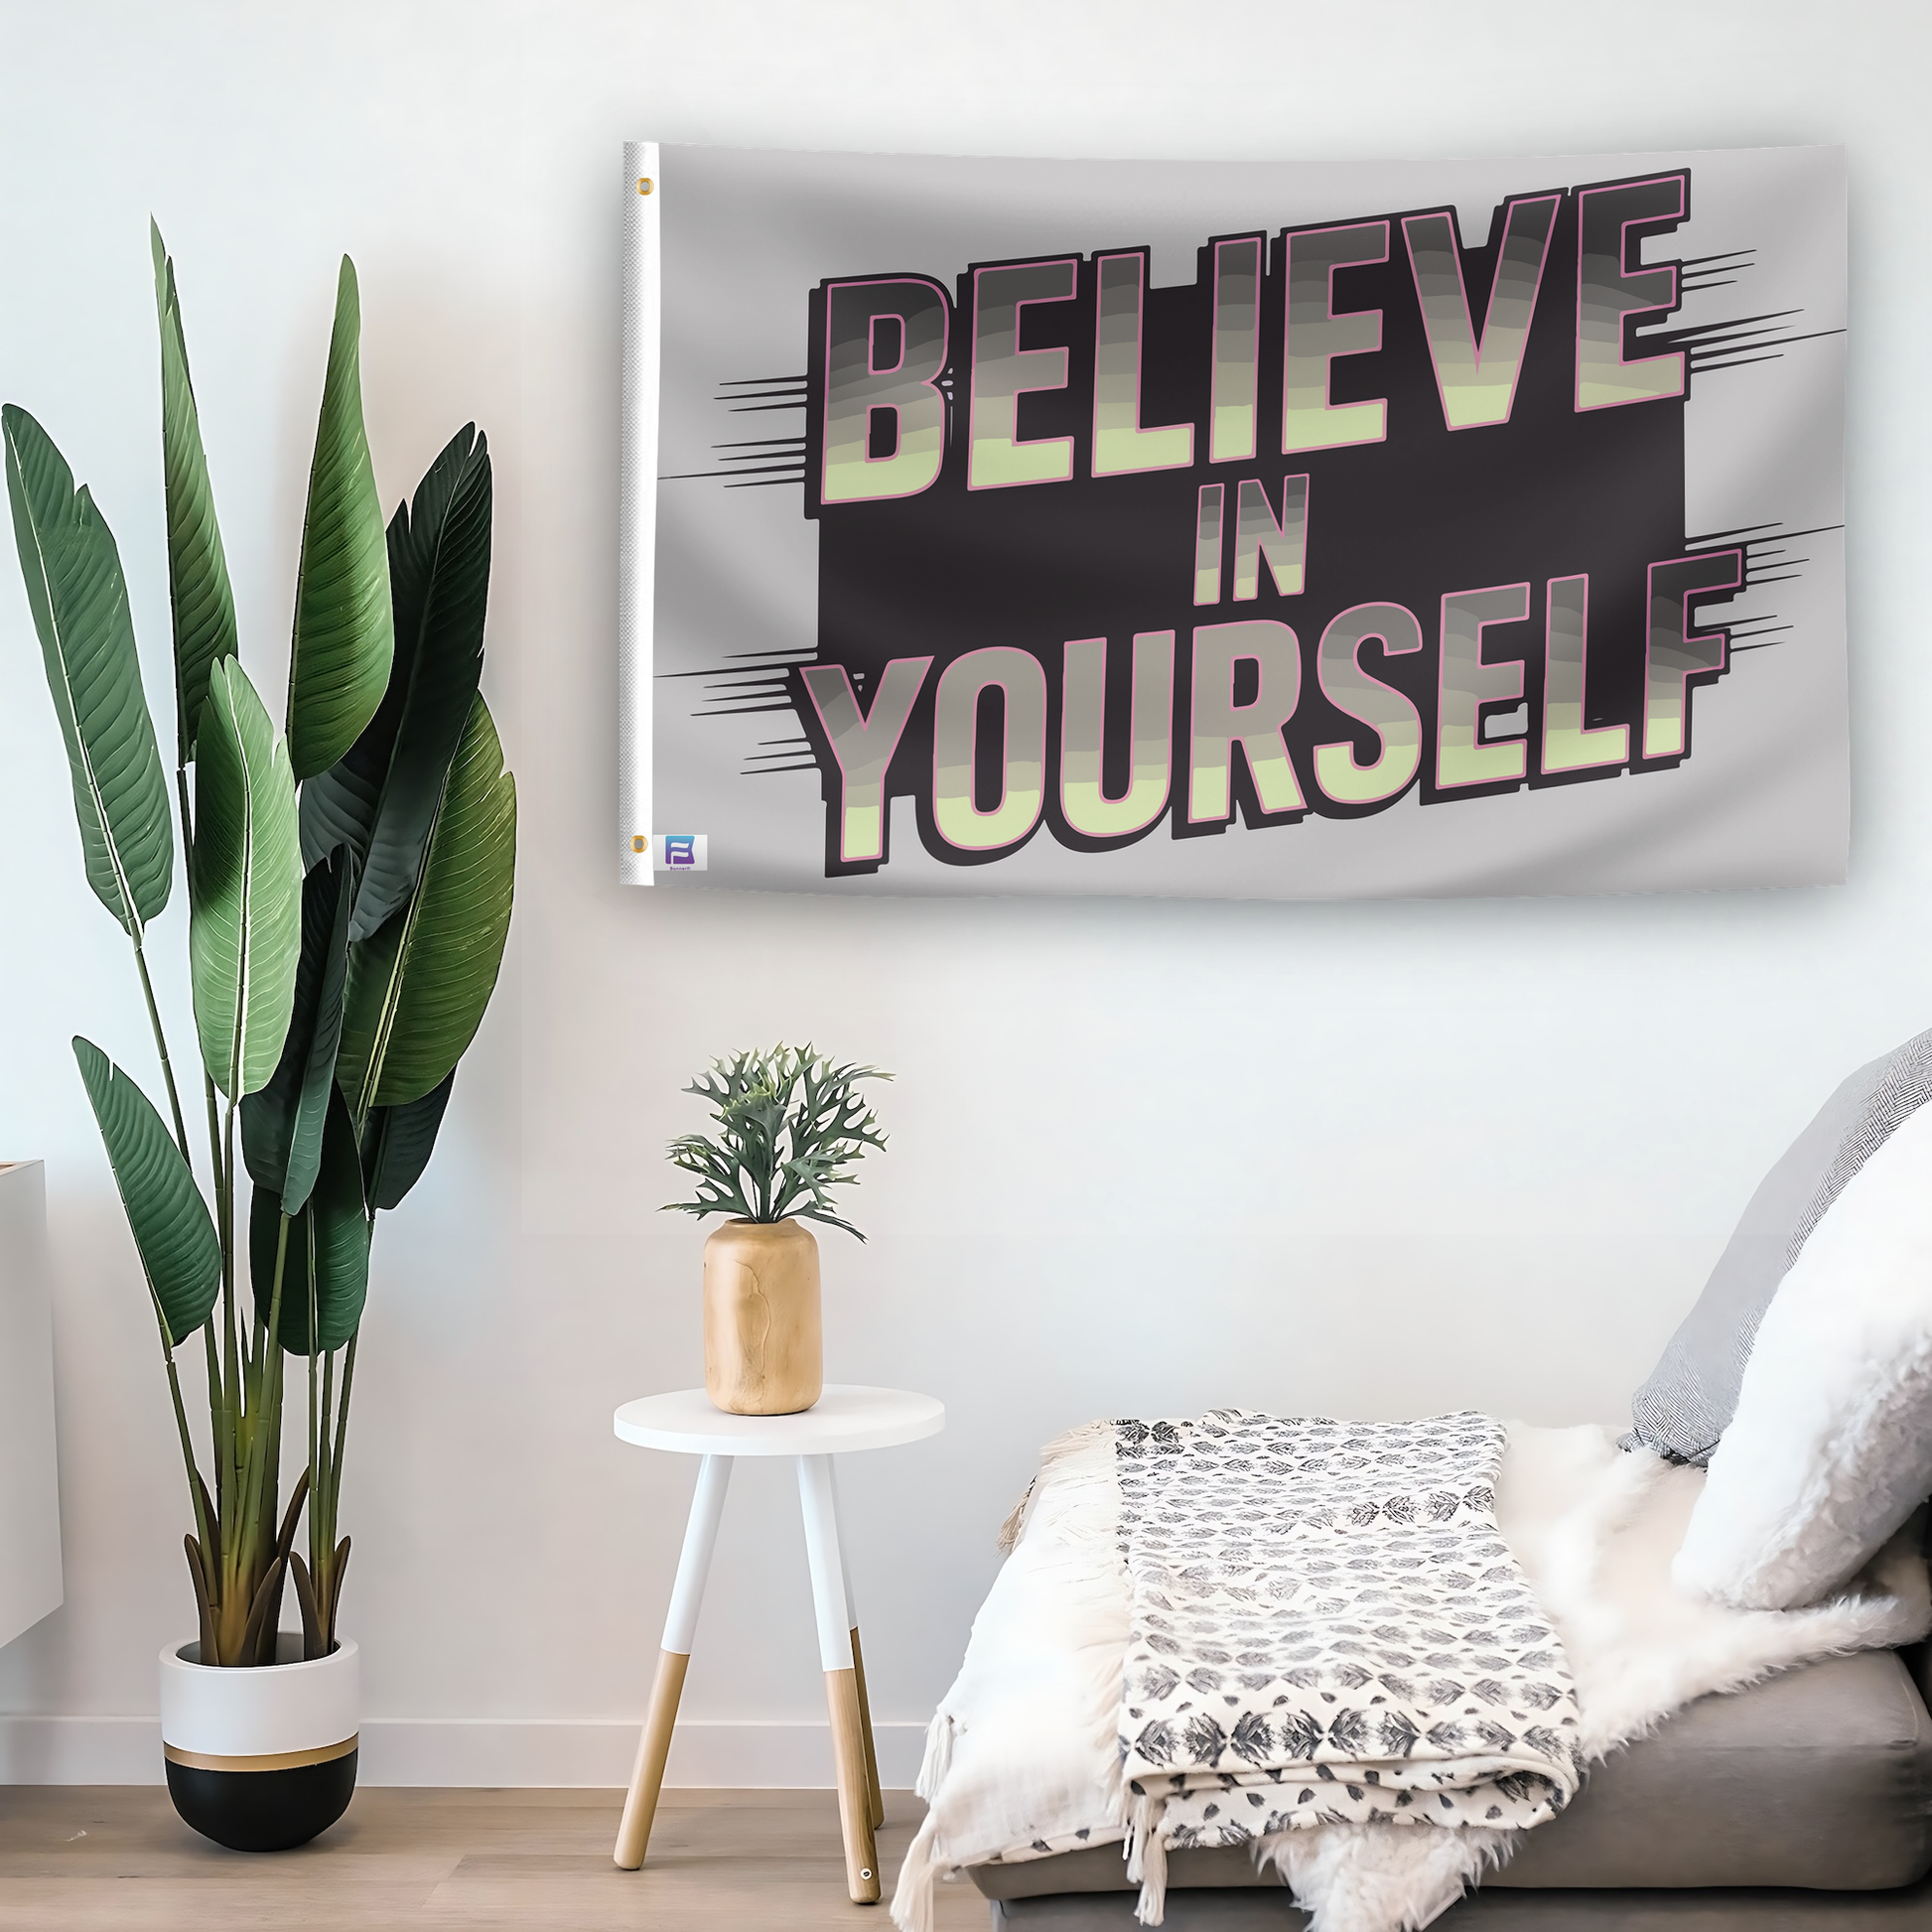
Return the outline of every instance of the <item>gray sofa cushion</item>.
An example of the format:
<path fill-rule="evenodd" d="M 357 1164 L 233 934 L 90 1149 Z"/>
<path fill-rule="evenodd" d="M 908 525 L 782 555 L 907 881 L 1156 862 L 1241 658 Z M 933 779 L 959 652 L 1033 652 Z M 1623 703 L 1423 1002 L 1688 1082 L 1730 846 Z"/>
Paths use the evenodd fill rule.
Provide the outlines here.
<path fill-rule="evenodd" d="M 1706 1463 L 1735 1410 L 1739 1385 L 1763 1313 L 1809 1236 L 1853 1176 L 1896 1128 L 1932 1095 L 1932 1030 L 1856 1071 L 1841 1085 L 1758 1186 L 1694 1308 L 1665 1348 L 1656 1368 L 1632 1400 L 1633 1429 L 1624 1446 L 1646 1446 L 1678 1460 Z"/>
<path fill-rule="evenodd" d="M 1648 1737 L 1597 1767 L 1568 1814 L 1527 1835 L 1518 1856 L 1489 1883 L 1509 1887 L 1786 1886 L 1825 1889 L 1888 1889 L 1911 1884 L 1932 1869 L 1932 1722 L 1898 1654 L 1880 1650 L 1828 1661 L 1773 1678 L 1743 1693 L 1700 1699 Z"/>
<path fill-rule="evenodd" d="M 1562 1817 L 1526 1834 L 1516 1858 L 1485 1881 L 1484 1891 L 1767 1886 L 1866 1892 L 1909 1886 L 1932 1870 L 1932 1720 L 1897 1654 L 1868 1651 L 1783 1674 L 1742 1693 L 1701 1699 L 1645 1739 L 1593 1769 L 1584 1790 Z M 970 1874 L 984 1895 L 997 1899 L 1129 1890 L 1118 1845 L 1017 1863 L 974 1867 Z M 1279 1882 L 1258 1876 L 1245 1848 L 1177 1852 L 1170 1858 L 1170 1889 L 1246 1889 Z"/>
<path fill-rule="evenodd" d="M 1434 1922 L 1429 1932 L 1925 1932 L 1932 1923 L 1932 1881 L 1901 1891 L 1856 1893 L 1779 1890 L 1564 1891 L 1484 1890 L 1468 1895 Z M 1170 1893 L 1162 1932 L 1308 1932 L 1309 1917 L 1276 1893 L 1249 1889 Z M 1132 1895 L 1084 1892 L 993 1902 L 993 1932 L 1139 1932 Z"/>

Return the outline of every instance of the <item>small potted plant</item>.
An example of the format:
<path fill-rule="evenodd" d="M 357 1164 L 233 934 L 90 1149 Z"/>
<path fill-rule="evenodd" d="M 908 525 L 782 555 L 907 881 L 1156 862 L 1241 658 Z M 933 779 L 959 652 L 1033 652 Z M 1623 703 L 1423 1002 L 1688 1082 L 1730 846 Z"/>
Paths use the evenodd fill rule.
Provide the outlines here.
<path fill-rule="evenodd" d="M 861 1230 L 832 1211 L 831 1189 L 857 1181 L 856 1165 L 868 1149 L 885 1149 L 886 1139 L 857 1085 L 892 1075 L 855 1064 L 837 1065 L 809 1044 L 799 1049 L 781 1044 L 718 1060 L 684 1090 L 707 1101 L 717 1132 L 678 1136 L 668 1147 L 673 1166 L 696 1177 L 695 1198 L 666 1204 L 667 1211 L 731 1216 L 706 1241 L 703 1260 L 704 1331 L 707 1393 L 719 1409 L 736 1415 L 777 1415 L 809 1410 L 823 1391 L 823 1356 L 819 1258 L 816 1238 L 801 1222 L 815 1220 L 865 1239 Z"/>
<path fill-rule="evenodd" d="M 357 1650 L 336 1627 L 349 1539 L 336 1536 L 340 1481 L 373 1222 L 412 1187 L 429 1159 L 459 1061 L 479 1027 L 502 959 L 514 882 L 515 790 L 479 686 L 490 545 L 489 458 L 473 425 L 458 434 L 384 531 L 364 430 L 358 368 L 359 303 L 352 264 L 343 261 L 298 568 L 285 733 L 279 735 L 239 660 L 235 614 L 189 371 L 173 267 L 155 231 L 152 245 L 161 337 L 164 482 L 178 731 L 172 809 L 113 533 L 43 427 L 15 404 L 0 410 L 8 492 L 23 578 L 66 749 L 88 883 L 129 937 L 157 1053 L 166 1118 L 135 1079 L 84 1038 L 73 1043 L 146 1279 L 172 1401 L 194 1529 L 185 1538 L 200 1637 L 161 1654 L 167 1783 L 184 1820 L 227 1847 L 260 1852 L 301 1844 L 336 1822 L 353 1790 L 357 1754 Z M 144 949 L 175 881 L 175 811 L 188 861 L 188 951 L 204 1089 L 185 1108 Z M 279 1467 L 287 1355 L 306 1361 L 309 1459 L 282 1507 Z M 206 1375 L 206 1448 L 189 1422 L 194 1362 Z M 205 1186 L 189 1124 L 206 1114 Z M 279 1630 L 285 1592 L 298 1601 L 302 1630 Z"/>

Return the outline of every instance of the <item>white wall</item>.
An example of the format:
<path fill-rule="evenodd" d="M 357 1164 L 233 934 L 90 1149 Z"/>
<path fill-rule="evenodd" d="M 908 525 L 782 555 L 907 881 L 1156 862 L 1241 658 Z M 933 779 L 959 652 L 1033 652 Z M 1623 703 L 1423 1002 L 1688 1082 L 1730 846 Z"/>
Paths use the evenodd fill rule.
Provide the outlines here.
<path fill-rule="evenodd" d="M 250 665 L 277 689 L 337 252 L 361 268 L 370 434 L 389 502 L 469 416 L 490 433 L 500 492 L 487 684 L 522 790 L 521 878 L 510 961 L 428 1180 L 380 1233 L 343 1515 L 355 1540 L 345 1620 L 364 1645 L 373 1777 L 619 1779 L 656 1642 L 691 1466 L 614 1444 L 615 1402 L 700 1378 L 696 1226 L 651 1210 L 671 1191 L 661 1144 L 695 1119 L 677 1086 L 713 1050 L 789 1035 L 897 1069 L 883 1108 L 895 1138 L 857 1201 L 870 1246 L 827 1235 L 828 1356 L 834 1378 L 926 1387 L 950 1406 L 944 1438 L 851 1463 L 845 1479 L 875 1700 L 898 1778 L 996 1563 L 990 1541 L 1043 1438 L 1088 1416 L 1239 1403 L 1385 1416 L 1469 1404 L 1546 1420 L 1615 1417 L 1708 1271 L 1754 1179 L 1844 1071 L 1932 1022 L 1928 919 L 1927 415 L 1928 18 L 1909 0 L 1845 5 L 1258 0 L 820 4 L 124 6 L 12 4 L 0 20 L 0 390 L 47 422 L 118 530 L 157 701 L 168 661 L 147 212 L 173 246 Z M 612 880 L 620 141 L 626 136 L 780 146 L 1151 156 L 1411 155 L 1845 141 L 1855 208 L 1851 470 L 1855 877 L 1845 890 L 1603 900 L 1327 905 L 860 901 L 622 891 Z M 190 1631 L 182 1491 L 140 1280 L 66 1042 L 82 1029 L 145 1074 L 151 1058 L 119 932 L 86 894 L 25 602 L 0 570 L 0 1157 L 46 1156 L 55 1250 L 68 1603 L 1 1655 L 0 1776 L 153 1776 L 154 1652 Z M 822 1713 L 794 1505 L 777 1470 L 739 1478 L 687 1696 L 686 1780 L 830 1779 L 813 1722 Z M 188 1044 L 179 905 L 156 937 L 180 1047 Z"/>

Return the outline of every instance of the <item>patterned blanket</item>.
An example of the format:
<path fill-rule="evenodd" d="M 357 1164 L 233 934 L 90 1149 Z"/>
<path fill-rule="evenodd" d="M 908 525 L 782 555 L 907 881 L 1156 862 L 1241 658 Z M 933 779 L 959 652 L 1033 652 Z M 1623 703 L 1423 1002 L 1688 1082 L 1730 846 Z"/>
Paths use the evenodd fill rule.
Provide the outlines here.
<path fill-rule="evenodd" d="M 1136 1597 L 1121 1543 L 1122 1486 L 1158 1481 L 1167 1451 L 1117 1458 L 1112 1422 L 1075 1429 L 1048 1446 L 1028 1500 L 1011 1522 L 1014 1550 L 977 1614 L 959 1674 L 935 1712 L 917 1789 L 929 1807 L 900 1867 L 892 1914 L 900 1932 L 935 1932 L 935 1886 L 942 1875 L 1041 1860 L 1086 1847 L 1120 1847 L 1137 1812 L 1148 1829 L 1167 1822 L 1164 1799 L 1126 1790 L 1122 1752 L 1158 1714 L 1122 1690 Z M 1450 1719 L 1578 1733 L 1591 1763 L 1650 1730 L 1688 1703 L 1826 1656 L 1916 1642 L 1932 1625 L 1932 1598 L 1915 1532 L 1905 1531 L 1844 1594 L 1803 1611 L 1744 1612 L 1679 1592 L 1668 1573 L 1705 1480 L 1702 1470 L 1616 1449 L 1616 1429 L 1511 1426 L 1499 1475 L 1497 1521 L 1540 1608 L 1521 1623 L 1553 1626 L 1561 1642 L 1521 1654 L 1525 1670 L 1557 1689 L 1564 1683 L 1527 1659 L 1547 1647 L 1567 1659 L 1581 1714 L 1560 1695 L 1553 1720 L 1527 1700 L 1484 1704 L 1478 1687 L 1508 1685 L 1480 1659 L 1510 1660 L 1504 1646 L 1481 1646 Z M 1316 1932 L 1391 1932 L 1432 1924 L 1489 1864 L 1506 1861 L 1522 1833 L 1486 1823 L 1422 1833 L 1377 1822 L 1447 1814 L 1426 1787 L 1399 1809 L 1383 1764 L 1372 1822 L 1305 1823 L 1307 1812 L 1369 1802 L 1375 1787 L 1333 1758 L 1312 1757 L 1288 1792 L 1290 1828 L 1254 1840 L 1255 1863 L 1279 1873 Z M 1417 1603 L 1348 1618 L 1343 1590 L 1326 1591 L 1336 1618 L 1414 1660 L 1387 1673 L 1409 1684 L 1454 1653 L 1398 1640 Z M 1171 1709 L 1190 1697 L 1229 1734 L 1211 1700 L 1248 1693 L 1274 1717 L 1309 1687 L 1237 1684 L 1171 1692 Z M 1450 1499 L 1483 1482 L 1418 1484 L 1369 1481 L 1355 1497 L 1386 1525 L 1389 1496 Z M 1139 1643 L 1137 1669 L 1155 1657 L 1175 1673 L 1262 1674 L 1265 1661 L 1223 1644 L 1228 1659 L 1184 1662 Z M 1341 1709 L 1378 1716 L 1394 1695 L 1381 1685 L 1337 1688 L 1308 1716 L 1330 1729 Z M 1384 1431 L 1306 1423 L 1288 1429 L 1334 1428 L 1335 1458 L 1374 1457 Z M 1257 1506 L 1307 1512 L 1308 1493 L 1269 1470 Z M 1399 1590 L 1417 1593 L 1433 1563 L 1403 1556 Z M 1204 1427 L 1246 1426 L 1247 1417 L 1220 1416 L 1173 1432 L 1180 1449 Z M 1156 1836 L 1145 1848 L 1143 1881 L 1159 1879 L 1166 1844 Z M 1426 1628 L 1454 1641 L 1483 1625 L 1431 1617 Z M 1255 1808 L 1240 1783 L 1212 1821 Z M 1159 1922 L 1157 1885 L 1143 1882 L 1143 1918 Z M 1224 1746 L 1220 1771 L 1248 1767 Z M 1395 1516 L 1432 1519 L 1398 1499 Z M 1368 1668 L 1360 1653 L 1336 1652 L 1350 1667 Z M 1140 1759 L 1150 1779 L 1175 1773 Z M 1252 1787 L 1269 1803 L 1271 1778 Z"/>
<path fill-rule="evenodd" d="M 1501 1423 L 1473 1411 L 1409 1423 L 1356 1424 L 1219 1410 L 1194 1422 L 1114 1424 L 1120 1542 L 1131 1588 L 1131 1617 L 1118 1743 L 1133 1805 L 1129 1875 L 1145 1881 L 1157 1914 L 1168 1849 L 1240 1843 L 1309 1825 L 1377 1822 L 1524 1829 L 1560 1813 L 1581 1784 L 1578 1703 L 1562 1648 L 1495 1522 L 1494 1489 L 1506 1435 Z"/>

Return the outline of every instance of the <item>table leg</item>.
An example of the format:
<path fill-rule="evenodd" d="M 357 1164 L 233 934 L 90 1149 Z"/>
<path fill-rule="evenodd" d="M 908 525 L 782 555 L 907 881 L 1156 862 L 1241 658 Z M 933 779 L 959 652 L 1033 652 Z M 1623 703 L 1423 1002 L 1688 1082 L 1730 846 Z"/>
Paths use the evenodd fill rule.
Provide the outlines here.
<path fill-rule="evenodd" d="M 845 1559 L 842 1524 L 840 1530 L 841 1573 L 845 1591 L 847 1615 L 850 1621 L 853 1662 L 865 1751 L 871 1821 L 876 1832 L 886 1823 L 874 1731 L 854 1594 L 850 1577 L 849 1562 Z M 830 1478 L 835 1518 L 838 1513 L 838 1486 L 835 1467 Z"/>
<path fill-rule="evenodd" d="M 859 1903 L 876 1903 L 882 1895 L 867 1770 L 864 1727 L 859 1698 L 829 1454 L 797 1457 L 799 1493 L 810 1568 L 822 1665 L 825 1674 L 850 1898 Z"/>
<path fill-rule="evenodd" d="M 613 1855 L 619 1867 L 635 1870 L 643 1862 L 658 1800 L 705 1583 L 711 1562 L 732 1469 L 730 1456 L 708 1455 L 703 1458 L 682 1547 L 648 1709 Z"/>

